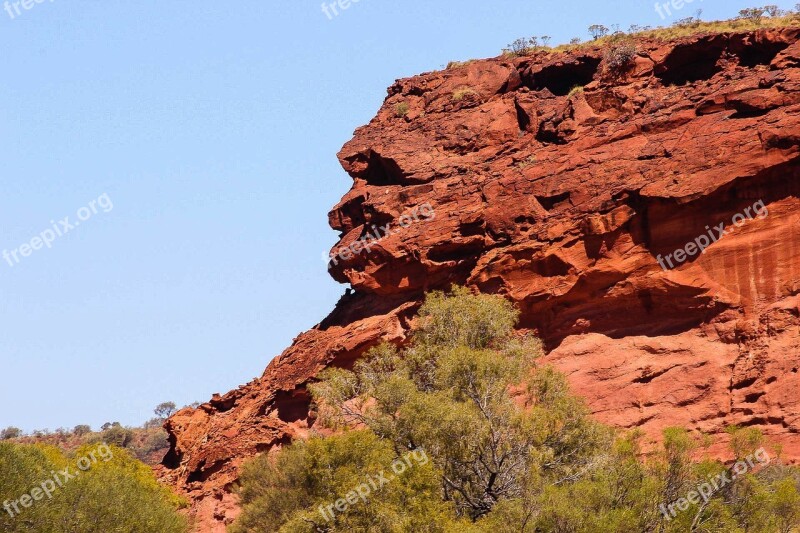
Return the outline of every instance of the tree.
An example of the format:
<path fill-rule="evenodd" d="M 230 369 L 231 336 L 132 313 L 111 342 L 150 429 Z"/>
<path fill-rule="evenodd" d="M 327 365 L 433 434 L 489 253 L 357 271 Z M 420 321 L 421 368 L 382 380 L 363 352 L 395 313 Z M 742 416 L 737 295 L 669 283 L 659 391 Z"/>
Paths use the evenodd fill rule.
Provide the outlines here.
<path fill-rule="evenodd" d="M 147 430 L 156 428 L 160 428 L 163 426 L 165 418 L 157 417 L 149 420 L 143 424 L 143 428 Z"/>
<path fill-rule="evenodd" d="M 507 50 L 516 55 L 523 55 L 529 52 L 530 48 L 530 43 L 528 39 L 522 38 L 518 38 L 508 45 Z"/>
<path fill-rule="evenodd" d="M 118 426 L 113 426 L 102 433 L 102 440 L 107 443 L 123 448 L 128 447 L 132 442 L 134 435 L 132 430 Z"/>
<path fill-rule="evenodd" d="M 440 470 L 444 499 L 454 503 L 459 514 L 475 520 L 489 513 L 497 502 L 520 496 L 529 476 L 564 480 L 586 465 L 593 451 L 608 443 L 609 433 L 588 418 L 588 412 L 582 401 L 570 395 L 563 376 L 546 367 L 530 375 L 535 360 L 541 353 L 541 345 L 536 339 L 516 339 L 512 334 L 518 311 L 502 297 L 472 294 L 466 289 L 456 288 L 451 295 L 432 293 L 420 311 L 420 326 L 409 349 L 401 351 L 390 345 L 381 345 L 356 365 L 354 372 L 338 369 L 324 371 L 321 382 L 311 387 L 314 398 L 320 403 L 322 420 L 335 428 L 363 424 L 381 438 L 389 440 L 397 451 L 421 447 L 428 451 L 435 466 Z M 527 411 L 516 404 L 508 392 L 514 386 L 528 391 L 532 405 Z"/>
<path fill-rule="evenodd" d="M 5 502 L 11 510 L 0 509 L 0 531 L 7 533 L 25 533 L 36 531 L 55 533 L 106 533 L 111 531 L 134 533 L 187 533 L 187 522 L 176 511 L 186 503 L 158 484 L 150 468 L 134 459 L 124 450 L 104 445 L 87 445 L 79 449 L 71 456 L 66 456 L 56 448 L 38 445 L 24 445 L 0 442 L 0 494 L 16 498 L 38 491 L 40 498 L 27 508 L 19 504 L 15 510 L 11 500 Z M 74 475 L 82 461 L 89 461 L 89 467 Z M 59 473 L 68 468 L 74 476 L 67 478 Z M 47 488 L 50 497 L 42 496 L 43 488 Z M 60 483 L 55 482 L 56 474 Z"/>
<path fill-rule="evenodd" d="M 782 14 L 782 10 L 776 5 L 768 5 L 763 7 L 764 10 L 769 17 L 777 17 L 781 15 Z"/>
<path fill-rule="evenodd" d="M 401 474 L 393 467 L 399 457 L 389 442 L 379 438 L 369 431 L 356 431 L 324 439 L 318 437 L 289 446 L 274 457 L 262 456 L 247 464 L 242 471 L 239 491 L 243 507 L 242 515 L 231 529 L 231 533 L 261 533 L 265 531 L 296 532 L 339 531 L 407 531 L 444 532 L 445 526 L 457 524 L 452 508 L 441 499 L 438 479 L 432 464 L 412 460 Z M 333 507 L 336 501 L 349 499 L 345 511 Z"/>
<path fill-rule="evenodd" d="M 4 429 L 0 432 L 0 440 L 8 440 L 17 438 L 22 435 L 22 431 L 18 428 L 12 426 Z"/>
<path fill-rule="evenodd" d="M 765 8 L 748 8 L 740 10 L 739 13 L 740 17 L 748 20 L 755 23 L 760 23 L 765 13 Z"/>
<path fill-rule="evenodd" d="M 169 418 L 176 410 L 176 404 L 173 402 L 163 402 L 154 408 L 154 413 L 160 418 L 165 419 Z"/>
<path fill-rule="evenodd" d="M 590 26 L 588 30 L 593 39 L 596 40 L 609 34 L 609 30 L 607 27 L 603 25 L 596 24 Z"/>
<path fill-rule="evenodd" d="M 552 37 L 548 35 L 543 35 L 542 37 L 541 35 L 542 42 L 544 47 L 549 47 Z"/>
<path fill-rule="evenodd" d="M 91 427 L 88 425 L 77 425 L 73 430 L 73 434 L 77 436 L 82 436 L 86 434 L 91 433 Z"/>
<path fill-rule="evenodd" d="M 763 445 L 764 438 L 760 430 L 756 428 L 741 428 L 735 425 L 727 427 L 726 431 L 730 436 L 730 441 L 729 445 L 733 453 L 736 460 L 741 460 L 754 453 L 757 449 Z"/>
<path fill-rule="evenodd" d="M 623 532 L 658 531 L 659 518 L 657 508 L 661 496 L 659 482 L 649 472 L 647 466 L 638 459 L 640 435 L 635 432 L 620 440 L 607 450 L 597 455 L 593 463 L 569 482 L 533 487 L 523 497 L 502 503 L 489 515 L 478 523 L 482 531 L 501 533 L 569 532 Z"/>
<path fill-rule="evenodd" d="M 387 344 L 375 347 L 350 370 L 330 368 L 310 388 L 318 424 L 329 436 L 314 435 L 307 442 L 297 442 L 272 455 L 263 455 L 244 466 L 238 491 L 244 508 L 231 533 L 375 531 L 391 533 L 405 531 L 479 533 L 598 532 L 602 531 L 675 533 L 708 531 L 791 532 L 800 522 L 799 470 L 773 461 L 768 467 L 753 465 L 746 474 L 735 476 L 742 463 L 725 464 L 710 460 L 692 461 L 705 441 L 681 428 L 665 429 L 662 449 L 643 455 L 641 432 L 616 433 L 589 418 L 584 402 L 570 393 L 566 377 L 550 367 L 536 365 L 543 348 L 537 340 L 513 332 L 518 313 L 510 303 L 497 296 L 477 295 L 458 287 L 451 294 L 433 293 L 426 298 L 408 344 L 402 348 Z M 425 460 L 361 499 L 355 490 L 411 452 L 424 454 Z M 762 435 L 751 429 L 731 428 L 730 445 L 738 461 L 761 453 Z M 707 486 L 706 498 L 696 497 L 700 486 Z M 710 479 L 730 481 L 711 484 Z"/>
<path fill-rule="evenodd" d="M 778 482 L 775 486 L 775 492 L 773 500 L 774 513 L 780 533 L 791 533 L 800 523 L 800 495 L 798 492 L 797 484 L 792 479 L 787 477 Z"/>

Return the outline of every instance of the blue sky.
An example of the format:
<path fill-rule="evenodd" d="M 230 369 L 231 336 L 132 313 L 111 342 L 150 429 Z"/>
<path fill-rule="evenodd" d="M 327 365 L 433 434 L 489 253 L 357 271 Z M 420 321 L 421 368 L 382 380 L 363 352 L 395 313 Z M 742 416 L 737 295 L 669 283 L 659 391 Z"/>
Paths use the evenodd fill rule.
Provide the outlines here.
<path fill-rule="evenodd" d="M 663 22 L 651 2 L 627 0 L 608 2 L 529 0 L 454 1 L 450 0 L 363 0 L 328 18 L 317 0 L 143 1 L 44 0 L 27 10 L 0 12 L 0 251 L 17 251 L 16 259 L 0 260 L 0 427 L 14 425 L 27 430 L 113 421 L 136 425 L 151 417 L 153 405 L 170 399 L 181 405 L 209 398 L 251 380 L 300 333 L 322 320 L 345 289 L 328 277 L 322 255 L 336 242 L 336 233 L 327 226 L 327 213 L 352 184 L 334 156 L 355 128 L 372 119 L 394 79 L 440 68 L 450 61 L 493 56 L 516 37 L 549 34 L 556 44 L 586 34 L 589 24 L 660 25 L 703 8 L 703 18 L 728 18 L 753 1 L 697 0 Z M 50 248 L 32 240 L 64 219 L 81 224 L 52 240 Z M 775 2 L 788 9 L 795 2 Z"/>

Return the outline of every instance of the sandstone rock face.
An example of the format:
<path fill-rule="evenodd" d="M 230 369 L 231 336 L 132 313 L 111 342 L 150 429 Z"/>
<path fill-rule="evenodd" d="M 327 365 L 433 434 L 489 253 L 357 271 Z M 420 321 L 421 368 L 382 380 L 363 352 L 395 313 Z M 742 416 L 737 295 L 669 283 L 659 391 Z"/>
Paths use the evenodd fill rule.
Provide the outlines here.
<path fill-rule="evenodd" d="M 587 48 L 564 53 L 484 60 L 395 82 L 377 116 L 344 147 L 338 157 L 355 184 L 330 214 L 331 226 L 342 233 L 329 272 L 337 280 L 353 287 L 324 322 L 302 335 L 253 382 L 192 410 L 182 410 L 166 423 L 173 443 L 160 474 L 190 496 L 202 531 L 220 531 L 236 514 L 236 504 L 229 490 L 244 459 L 305 436 L 315 421 L 304 385 L 328 365 L 347 366 L 381 340 L 403 343 L 424 292 L 457 283 L 511 298 L 522 310 L 521 328 L 534 331 L 547 342 L 547 361 L 566 373 L 601 421 L 623 428 L 641 427 L 655 439 L 664 427 L 676 425 L 719 434 L 730 424 L 760 427 L 793 460 L 800 459 L 800 101 L 800 28 L 695 36 L 669 43 L 637 41 L 637 55 L 626 68 L 611 69 L 613 49 Z M 409 216 L 426 203 L 433 211 L 426 216 Z"/>

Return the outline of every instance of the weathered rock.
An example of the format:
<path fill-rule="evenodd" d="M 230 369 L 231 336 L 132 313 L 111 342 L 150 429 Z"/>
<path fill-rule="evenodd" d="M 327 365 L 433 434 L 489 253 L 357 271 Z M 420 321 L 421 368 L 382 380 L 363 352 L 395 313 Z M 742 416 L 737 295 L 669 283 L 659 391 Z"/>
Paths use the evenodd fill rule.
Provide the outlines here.
<path fill-rule="evenodd" d="M 760 427 L 793 460 L 800 460 L 800 373 L 800 28 L 687 37 L 671 43 L 637 42 L 638 57 L 622 72 L 607 69 L 607 50 L 596 47 L 561 54 L 542 52 L 530 57 L 485 60 L 396 82 L 377 116 L 342 149 L 339 160 L 354 179 L 353 187 L 330 213 L 330 225 L 343 234 L 336 253 L 389 223 L 394 232 L 356 253 L 341 254 L 329 267 L 332 277 L 354 288 L 323 323 L 300 336 L 256 381 L 194 409 L 182 410 L 167 422 L 172 444 L 161 475 L 192 497 L 202 531 L 217 531 L 237 513 L 230 489 L 242 460 L 306 435 L 314 420 L 305 386 L 326 365 L 347 366 L 379 341 L 403 342 L 424 292 L 457 283 L 511 298 L 523 312 L 520 326 L 540 334 L 550 352 L 545 359 L 563 371 L 602 421 L 623 428 L 641 427 L 654 439 L 665 426 L 681 426 L 721 435 L 730 423 Z M 674 252 L 690 243 L 704 244 L 705 252 L 682 258 Z M 436 216 L 400 219 L 429 203 Z M 718 238 L 719 223 L 728 233 Z"/>

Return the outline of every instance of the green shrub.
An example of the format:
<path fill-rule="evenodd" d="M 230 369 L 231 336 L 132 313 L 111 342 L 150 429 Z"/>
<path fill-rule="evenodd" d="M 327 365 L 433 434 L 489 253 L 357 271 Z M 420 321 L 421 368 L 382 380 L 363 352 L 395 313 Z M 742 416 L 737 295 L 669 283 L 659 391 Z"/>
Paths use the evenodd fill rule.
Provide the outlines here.
<path fill-rule="evenodd" d="M 394 106 L 395 115 L 399 118 L 405 117 L 409 111 L 409 106 L 405 101 L 397 104 Z"/>
<path fill-rule="evenodd" d="M 244 468 L 239 489 L 244 511 L 231 529 L 232 533 L 369 531 L 399 533 L 410 531 L 458 533 L 625 532 L 745 531 L 755 533 L 790 532 L 800 524 L 799 471 L 774 461 L 753 466 L 745 475 L 733 476 L 736 466 L 709 460 L 692 461 L 709 442 L 677 427 L 665 430 L 662 449 L 643 455 L 641 432 L 617 433 L 591 419 L 585 403 L 570 393 L 566 376 L 549 367 L 536 367 L 542 348 L 538 341 L 513 333 L 518 314 L 511 304 L 499 296 L 477 295 L 458 287 L 450 294 L 429 294 L 420 312 L 410 343 L 402 349 L 385 344 L 373 349 L 350 370 L 330 368 L 319 376 L 320 381 L 310 386 L 320 427 L 345 433 L 296 443 L 271 456 L 259 456 Z M 410 450 L 424 450 L 426 459 L 363 499 L 347 497 L 370 476 L 377 476 Z M 752 429 L 731 428 L 730 446 L 737 458 L 749 457 L 762 443 L 763 435 Z M 710 491 L 706 502 L 688 497 L 699 486 L 723 475 L 732 481 Z M 324 515 L 334 502 L 345 502 L 341 510 Z M 667 518 L 663 511 L 668 504 L 675 512 Z"/>
<path fill-rule="evenodd" d="M 231 533 L 346 531 L 411 531 L 444 532 L 447 525 L 456 523 L 451 507 L 441 500 L 439 477 L 430 463 L 413 459 L 404 464 L 408 467 L 401 473 L 392 468 L 400 456 L 390 444 L 367 431 L 355 431 L 340 436 L 317 438 L 297 443 L 278 453 L 276 457 L 261 456 L 245 466 L 240 479 L 243 513 L 231 529 Z M 336 501 L 344 501 L 347 506 L 345 510 L 335 509 Z M 360 494 L 359 498 L 349 499 L 349 495 Z"/>
<path fill-rule="evenodd" d="M 99 439 L 107 443 L 123 448 L 128 447 L 133 440 L 134 434 L 132 430 L 128 428 L 124 428 L 120 426 L 113 426 L 103 432 Z"/>
<path fill-rule="evenodd" d="M 471 88 L 467 87 L 457 88 L 453 93 L 453 100 L 458 102 L 469 96 L 473 95 L 477 95 L 477 92 Z"/>
<path fill-rule="evenodd" d="M 141 439 L 141 442 L 134 446 L 133 451 L 136 456 L 142 461 L 146 461 L 149 456 L 157 452 L 166 452 L 169 447 L 167 432 L 160 428 L 154 428 L 145 433 Z"/>
<path fill-rule="evenodd" d="M 89 433 L 91 433 L 91 427 L 88 425 L 77 425 L 73 430 L 73 434 L 78 437 L 84 436 L 85 435 Z"/>
<path fill-rule="evenodd" d="M 635 61 L 637 52 L 635 44 L 629 41 L 612 46 L 605 51 L 604 58 L 608 71 L 614 74 L 621 74 L 631 66 Z"/>
<path fill-rule="evenodd" d="M 23 432 L 19 428 L 13 427 L 8 427 L 0 431 L 0 440 L 8 440 L 17 438 L 21 436 Z"/>
<path fill-rule="evenodd" d="M 568 94 L 568 98 L 584 93 L 584 87 L 579 85 L 575 85 L 577 86 L 572 87 Z"/>
<path fill-rule="evenodd" d="M 451 61 L 447 63 L 446 69 L 451 69 L 460 67 L 465 66 L 474 61 L 472 60 L 468 60 L 466 61 Z"/>
<path fill-rule="evenodd" d="M 519 312 L 506 300 L 497 296 L 473 295 L 466 289 L 456 288 L 452 294 L 434 293 L 428 296 L 419 313 L 419 326 L 408 349 L 401 351 L 387 344 L 372 350 L 367 359 L 358 362 L 353 372 L 337 369 L 324 371 L 321 382 L 311 389 L 320 406 L 321 419 L 334 428 L 360 423 L 391 442 L 395 449 L 424 448 L 439 471 L 446 501 L 454 503 L 459 516 L 475 520 L 490 513 L 496 502 L 520 495 L 530 478 L 557 478 L 567 476 L 584 467 L 589 456 L 606 445 L 610 436 L 607 430 L 591 420 L 582 401 L 570 395 L 563 376 L 545 367 L 531 375 L 530 371 L 541 352 L 541 344 L 533 339 L 516 339 L 512 332 Z M 509 389 L 516 386 L 529 391 L 534 407 L 522 410 L 509 395 Z"/>
<path fill-rule="evenodd" d="M 150 468 L 134 459 L 124 449 L 95 444 L 81 447 L 71 456 L 65 456 L 56 448 L 47 446 L 0 443 L 0 497 L 9 504 L 7 509 L 0 509 L 0 531 L 7 533 L 39 532 L 56 533 L 107 533 L 111 532 L 140 533 L 185 533 L 188 529 L 186 521 L 176 511 L 186 503 L 158 484 Z M 26 494 L 32 497 L 27 508 L 21 500 Z M 66 468 L 73 477 L 68 479 L 60 473 Z M 59 476 L 59 486 L 53 480 L 55 475 Z M 48 498 L 43 486 L 51 490 Z"/>

